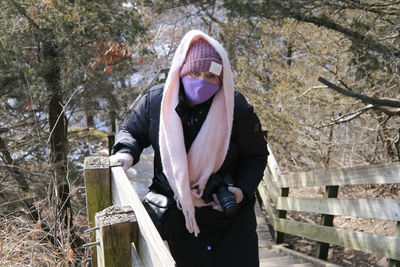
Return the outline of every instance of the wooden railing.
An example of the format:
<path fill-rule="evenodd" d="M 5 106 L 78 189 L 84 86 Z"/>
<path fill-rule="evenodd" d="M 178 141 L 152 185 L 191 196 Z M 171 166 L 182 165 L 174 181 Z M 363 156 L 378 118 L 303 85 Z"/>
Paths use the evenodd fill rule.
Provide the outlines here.
<path fill-rule="evenodd" d="M 126 174 L 120 165 L 110 166 L 109 157 L 86 157 L 85 162 L 84 172 L 85 177 L 86 197 L 89 226 L 93 230 L 90 234 L 90 240 L 93 245 L 92 254 L 92 266 L 153 266 L 168 267 L 176 265 L 169 250 L 163 241 L 132 186 Z M 108 207 L 114 205 L 118 205 L 124 207 L 130 207 L 137 221 L 137 226 L 130 221 L 122 227 L 105 228 L 101 225 L 97 225 L 96 215 Z M 118 243 L 126 239 L 126 235 L 131 236 L 133 240 L 128 240 L 128 244 L 121 247 Z M 126 230 L 126 225 L 132 225 L 135 229 Z M 138 233 L 131 233 L 136 230 Z M 104 236 L 106 232 L 109 236 Z"/>
<path fill-rule="evenodd" d="M 282 243 L 284 239 L 284 233 L 299 236 L 318 241 L 316 257 L 326 260 L 328 254 L 329 244 L 345 247 L 389 258 L 391 266 L 400 266 L 400 200 L 396 199 L 337 199 L 338 187 L 346 185 L 387 184 L 393 184 L 400 183 L 400 163 L 389 164 L 374 166 L 355 167 L 335 170 L 324 170 L 308 172 L 282 174 L 271 150 L 267 167 L 265 171 L 263 180 L 258 187 L 258 193 L 267 212 L 274 230 L 274 236 L 276 243 Z M 397 229 L 394 236 L 387 236 L 333 227 L 333 216 L 346 216 L 397 221 Z M 312 187 L 313 186 L 325 187 L 325 193 L 324 198 L 296 198 L 288 196 L 290 188 Z M 286 211 L 308 212 L 322 214 L 320 224 L 307 223 L 286 219 Z"/>
<path fill-rule="evenodd" d="M 294 235 L 314 240 L 318 242 L 315 256 L 326 261 L 330 245 L 336 245 L 390 258 L 390 266 L 400 266 L 400 199 L 341 199 L 337 198 L 339 187 L 346 185 L 384 184 L 395 184 L 400 183 L 400 163 L 373 166 L 357 167 L 335 170 L 324 170 L 309 172 L 282 174 L 278 165 L 271 151 L 262 182 L 258 187 L 258 195 L 267 213 L 274 230 L 274 238 L 276 243 L 283 243 L 285 234 Z M 94 230 L 90 234 L 90 239 L 93 245 L 92 256 L 92 266 L 126 266 L 125 262 L 133 263 L 133 266 L 172 266 L 176 265 L 167 247 L 161 238 L 121 166 L 110 166 L 108 157 L 87 157 L 85 161 L 85 182 L 89 227 Z M 397 229 L 394 236 L 387 236 L 345 229 L 333 226 L 333 216 L 345 216 L 397 221 Z M 132 209 L 137 221 L 136 227 L 131 220 L 122 227 L 106 228 L 96 222 L 95 215 L 112 205 L 128 206 Z M 325 187 L 325 194 L 323 198 L 294 198 L 289 195 L 290 188 L 313 187 Z M 315 213 L 321 214 L 321 220 L 319 224 L 307 223 L 286 219 L 287 211 Z M 118 253 L 115 252 L 116 246 L 108 248 L 108 244 L 123 241 L 129 243 L 118 249 Z M 129 231 L 130 239 L 125 236 Z M 134 228 L 126 231 L 130 225 Z M 107 233 L 112 236 L 107 237 Z"/>

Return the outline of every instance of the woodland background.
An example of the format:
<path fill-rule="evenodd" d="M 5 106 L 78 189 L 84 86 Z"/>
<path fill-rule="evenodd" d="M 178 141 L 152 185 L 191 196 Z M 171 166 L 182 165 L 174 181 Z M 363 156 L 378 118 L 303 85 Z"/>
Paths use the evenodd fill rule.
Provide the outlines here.
<path fill-rule="evenodd" d="M 107 148 L 107 133 L 115 131 L 115 120 L 124 121 L 134 100 L 161 68 L 168 68 L 175 50 L 183 34 L 191 29 L 199 29 L 219 40 L 228 51 L 237 89 L 243 92 L 260 117 L 264 129 L 268 130 L 268 141 L 284 172 L 377 164 L 399 161 L 400 98 L 400 1 L 368 0 L 309 0 L 287 1 L 271 0 L 237 1 L 179 1 L 145 0 L 141 1 L 49 0 L 0 0 L 0 7 L 0 136 L 0 266 L 55 265 L 86 265 L 88 254 L 81 246 L 88 239 L 81 233 L 87 227 L 82 166 L 84 156 L 97 155 Z M 371 194 L 375 197 L 399 197 L 399 187 L 394 184 L 382 187 L 350 187 L 340 194 Z M 358 266 L 353 252 L 342 251 L 337 258 L 331 255 L 331 260 L 350 266 Z M 371 265 L 379 265 L 379 259 L 373 258 Z M 395 231 L 389 227 L 388 235 Z"/>

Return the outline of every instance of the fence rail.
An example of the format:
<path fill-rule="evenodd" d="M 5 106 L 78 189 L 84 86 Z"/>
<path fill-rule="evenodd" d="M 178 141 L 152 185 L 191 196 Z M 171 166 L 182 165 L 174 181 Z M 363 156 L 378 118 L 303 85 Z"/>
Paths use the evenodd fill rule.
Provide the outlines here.
<path fill-rule="evenodd" d="M 138 222 L 139 230 L 137 249 L 137 252 L 144 266 L 161 266 L 159 267 L 175 266 L 175 262 L 169 250 L 162 239 L 148 214 L 138 196 L 121 166 L 116 166 L 111 168 L 111 187 L 113 203 L 124 206 L 127 205 L 131 207 L 135 213 Z"/>
<path fill-rule="evenodd" d="M 317 257 L 326 260 L 330 243 L 331 244 L 362 251 L 389 258 L 391 266 L 400 266 L 400 239 L 399 235 L 400 207 L 400 200 L 396 199 L 337 199 L 339 186 L 350 185 L 383 184 L 395 184 L 400 183 L 400 163 L 388 164 L 376 166 L 355 167 L 336 170 L 324 170 L 308 172 L 281 174 L 279 167 L 271 151 L 270 152 L 268 167 L 265 171 L 263 179 L 258 188 L 258 193 L 272 224 L 275 234 L 276 243 L 282 243 L 284 239 L 284 233 L 303 237 L 318 241 Z M 397 221 L 397 230 L 394 236 L 387 236 L 344 229 L 339 227 L 333 227 L 333 216 L 343 216 L 369 218 L 386 220 Z M 312 186 L 325 186 L 326 190 L 324 198 L 301 198 L 289 197 L 290 188 L 308 187 Z M 286 219 L 286 214 L 289 211 L 305 212 L 323 214 L 320 224 L 305 223 Z"/>
<path fill-rule="evenodd" d="M 354 185 L 377 184 L 394 184 L 400 182 L 400 163 L 393 163 L 391 164 L 387 164 L 376 166 L 370 166 L 352 167 L 343 169 L 321 170 L 309 172 L 282 174 L 277 181 L 279 187 L 297 187 L 318 186 L 341 185 Z"/>
<path fill-rule="evenodd" d="M 116 258 L 110 262 L 110 255 L 104 255 L 107 251 L 103 245 L 104 242 L 98 242 L 97 248 L 92 250 L 92 266 L 124 266 L 127 256 L 134 266 L 154 266 L 167 267 L 176 266 L 175 262 L 169 250 L 159 234 L 141 202 L 137 194 L 130 183 L 126 174 L 119 163 L 115 165 L 110 165 L 108 157 L 87 157 L 85 160 L 85 182 L 89 227 L 97 230 L 91 232 L 91 242 L 96 243 L 98 237 L 104 235 L 103 229 L 95 224 L 95 216 L 108 207 L 113 205 L 126 206 L 130 207 L 133 211 L 137 221 L 137 234 L 133 235 L 135 240 L 132 240 L 131 247 L 127 246 L 128 252 L 123 256 Z M 108 231 L 110 235 L 124 234 L 125 231 Z M 114 237 L 115 243 L 123 238 Z M 113 237 L 103 237 L 103 239 L 112 239 Z"/>
<path fill-rule="evenodd" d="M 258 195 L 267 213 L 274 230 L 274 238 L 276 243 L 284 243 L 284 234 L 289 234 L 303 237 L 317 241 L 316 257 L 326 261 L 330 245 L 336 245 L 390 258 L 390 266 L 400 266 L 400 199 L 341 199 L 337 198 L 339 187 L 347 185 L 383 184 L 395 184 L 400 183 L 400 163 L 382 165 L 378 166 L 356 167 L 337 170 L 325 170 L 309 172 L 282 174 L 271 150 L 267 167 L 262 181 L 258 187 Z M 110 165 L 108 157 L 87 157 L 85 161 L 85 181 L 89 226 L 96 229 L 95 217 L 97 213 L 114 204 L 122 206 L 128 206 L 135 212 L 137 223 L 137 234 L 128 251 L 129 256 L 134 266 L 172 266 L 176 265 L 170 253 L 151 220 L 121 166 L 117 165 Z M 393 237 L 345 229 L 333 226 L 333 216 L 345 216 L 397 221 L 397 230 Z M 290 189 L 311 186 L 325 186 L 325 195 L 321 198 L 302 198 L 289 196 Z M 321 214 L 321 221 L 317 224 L 300 222 L 287 219 L 286 215 L 288 211 L 315 213 Z M 93 266 L 101 266 L 107 261 L 104 248 L 98 247 L 92 251 Z M 102 228 L 90 234 L 91 242 L 95 242 Z M 113 262 L 112 266 L 118 266 L 118 262 Z M 99 246 L 103 246 L 105 242 L 100 242 Z M 96 259 L 100 259 L 98 265 Z"/>

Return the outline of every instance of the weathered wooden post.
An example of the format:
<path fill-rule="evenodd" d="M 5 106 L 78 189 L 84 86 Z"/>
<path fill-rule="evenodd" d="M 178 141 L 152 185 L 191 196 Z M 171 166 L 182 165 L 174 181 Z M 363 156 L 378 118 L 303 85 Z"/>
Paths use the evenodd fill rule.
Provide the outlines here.
<path fill-rule="evenodd" d="M 392 259 L 390 259 L 389 262 L 389 266 L 392 267 L 400 267 L 400 261 Z M 400 235 L 400 221 L 397 221 L 396 229 L 395 234 L 396 237 L 399 237 Z"/>
<path fill-rule="evenodd" d="M 330 244 L 321 242 L 317 242 L 316 253 L 316 257 L 323 260 L 327 260 L 329 248 Z M 324 198 L 337 198 L 339 187 L 340 186 L 326 186 L 325 195 L 324 193 Z M 320 225 L 332 227 L 333 223 L 334 215 L 322 214 Z"/>
<path fill-rule="evenodd" d="M 131 207 L 127 206 L 115 206 L 117 205 L 106 208 L 106 209 L 97 213 L 95 217 L 96 228 L 99 228 L 96 231 L 97 240 L 101 243 L 97 247 L 97 259 L 99 267 L 103 267 L 132 266 L 131 242 L 137 244 L 138 232 L 138 224 L 134 213 Z M 140 258 L 134 258 L 135 262 L 140 262 Z"/>
<path fill-rule="evenodd" d="M 284 241 L 284 233 L 275 230 L 274 233 L 274 241 L 278 244 L 283 243 Z M 287 187 L 283 187 L 285 188 L 279 188 L 279 197 L 288 197 L 289 195 L 289 188 Z M 277 208 L 277 212 L 276 217 L 282 219 L 286 219 L 287 211 L 285 210 L 278 210 Z"/>
<path fill-rule="evenodd" d="M 109 157 L 86 157 L 84 163 L 84 173 L 86 192 L 86 200 L 88 219 L 89 228 L 95 228 L 95 214 L 100 211 L 111 205 L 111 180 L 109 162 Z M 97 266 L 97 258 L 96 249 L 94 246 L 91 250 L 92 254 L 92 266 Z M 95 232 L 90 232 L 90 242 L 96 242 Z"/>

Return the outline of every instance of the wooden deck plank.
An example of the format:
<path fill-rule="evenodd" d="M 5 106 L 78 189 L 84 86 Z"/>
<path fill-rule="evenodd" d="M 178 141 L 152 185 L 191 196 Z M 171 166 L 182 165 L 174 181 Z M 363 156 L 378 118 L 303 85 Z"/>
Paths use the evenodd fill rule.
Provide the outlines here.
<path fill-rule="evenodd" d="M 288 264 L 280 264 L 276 265 L 275 263 L 268 263 L 260 262 L 260 267 L 310 267 L 314 266 L 310 263 L 304 263 Z"/>
<path fill-rule="evenodd" d="M 280 255 L 279 253 L 267 248 L 263 248 L 265 249 L 260 249 L 259 252 L 259 256 L 260 260 L 266 258 L 271 258 L 282 257 L 281 253 Z"/>
<path fill-rule="evenodd" d="M 297 262 L 290 256 L 280 256 L 278 257 L 268 258 L 260 259 L 260 265 L 264 265 L 265 266 L 266 264 L 275 265 L 279 264 L 280 265 L 284 264 L 285 265 L 294 264 Z"/>

